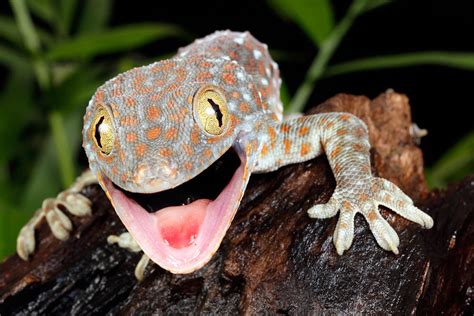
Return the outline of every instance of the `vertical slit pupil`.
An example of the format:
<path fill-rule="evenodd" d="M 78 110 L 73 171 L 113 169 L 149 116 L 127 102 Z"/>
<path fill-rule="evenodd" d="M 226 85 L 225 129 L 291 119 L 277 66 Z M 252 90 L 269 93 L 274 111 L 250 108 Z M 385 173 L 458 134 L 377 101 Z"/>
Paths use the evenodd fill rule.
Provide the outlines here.
<path fill-rule="evenodd" d="M 96 140 L 97 144 L 100 148 L 102 148 L 100 132 L 99 130 L 100 126 L 104 120 L 104 116 L 102 116 L 96 124 L 95 127 L 95 132 L 94 136 Z"/>
<path fill-rule="evenodd" d="M 216 114 L 216 118 L 218 121 L 219 127 L 222 127 L 222 121 L 223 115 L 220 109 L 218 104 L 215 103 L 213 99 L 209 98 L 207 100 L 212 107 L 214 111 Z"/>

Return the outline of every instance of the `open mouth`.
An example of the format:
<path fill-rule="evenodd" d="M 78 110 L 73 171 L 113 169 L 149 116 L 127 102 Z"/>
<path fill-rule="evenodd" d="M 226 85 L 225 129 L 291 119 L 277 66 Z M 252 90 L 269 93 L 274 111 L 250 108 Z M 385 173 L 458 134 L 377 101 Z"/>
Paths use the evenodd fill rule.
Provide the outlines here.
<path fill-rule="evenodd" d="M 148 194 L 133 193 L 120 188 L 104 175 L 99 173 L 99 179 L 122 222 L 144 251 L 153 261 L 162 267 L 174 273 L 189 273 L 201 267 L 208 262 L 219 246 L 236 212 L 249 178 L 245 155 L 237 153 L 232 147 L 208 168 L 192 179 L 172 189 L 155 193 Z"/>

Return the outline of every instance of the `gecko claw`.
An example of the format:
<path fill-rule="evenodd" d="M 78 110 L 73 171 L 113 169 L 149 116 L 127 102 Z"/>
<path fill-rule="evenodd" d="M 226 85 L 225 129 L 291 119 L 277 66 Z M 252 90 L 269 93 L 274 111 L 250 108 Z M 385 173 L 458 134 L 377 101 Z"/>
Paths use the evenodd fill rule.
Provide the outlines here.
<path fill-rule="evenodd" d="M 58 239 L 63 241 L 68 239 L 73 228 L 72 222 L 65 213 L 66 211 L 73 215 L 80 217 L 85 216 L 89 216 L 92 212 L 92 202 L 87 198 L 79 193 L 84 186 L 97 182 L 94 175 L 90 171 L 86 171 L 76 179 L 75 183 L 68 189 L 58 194 L 57 198 L 48 198 L 43 201 L 41 208 L 37 210 L 30 220 L 21 229 L 17 238 L 17 252 L 20 258 L 24 260 L 28 260 L 30 255 L 34 253 L 36 245 L 34 230 L 40 222 L 45 218 L 50 228 L 53 235 Z"/>
<path fill-rule="evenodd" d="M 113 244 L 117 244 L 121 248 L 123 248 L 129 251 L 134 253 L 142 251 L 142 250 L 138 244 L 129 232 L 125 232 L 119 235 L 108 235 L 107 240 L 108 244 L 112 245 Z M 134 271 L 135 278 L 139 281 L 143 281 L 145 271 L 150 259 L 146 254 L 143 254 L 141 258 L 137 264 Z"/>

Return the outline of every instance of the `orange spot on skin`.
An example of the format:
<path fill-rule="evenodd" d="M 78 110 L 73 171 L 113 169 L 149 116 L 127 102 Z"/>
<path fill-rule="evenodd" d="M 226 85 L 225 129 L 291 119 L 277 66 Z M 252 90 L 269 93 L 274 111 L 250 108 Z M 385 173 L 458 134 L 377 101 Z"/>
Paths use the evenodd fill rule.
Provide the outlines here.
<path fill-rule="evenodd" d="M 121 180 L 124 184 L 126 182 L 128 177 L 126 173 L 122 173 L 121 178 Z"/>
<path fill-rule="evenodd" d="M 149 140 L 153 140 L 159 137 L 160 133 L 161 133 L 161 129 L 158 127 L 154 127 L 156 128 L 151 128 L 147 130 L 146 135 Z"/>
<path fill-rule="evenodd" d="M 340 173 L 342 168 L 340 164 L 335 164 L 334 168 L 334 172 L 335 174 L 339 174 Z"/>
<path fill-rule="evenodd" d="M 281 132 L 285 132 L 284 133 L 289 131 L 290 130 L 290 126 L 286 124 L 282 124 L 281 126 L 280 124 L 280 128 Z"/>
<path fill-rule="evenodd" d="M 325 128 L 328 129 L 332 128 L 334 126 L 334 122 L 330 121 L 326 123 Z"/>
<path fill-rule="evenodd" d="M 139 144 L 135 146 L 135 154 L 139 157 L 143 156 L 145 154 L 147 146 L 146 144 Z"/>
<path fill-rule="evenodd" d="M 183 144 L 182 149 L 183 147 L 183 151 L 186 155 L 191 156 L 194 152 L 192 147 L 188 144 Z"/>
<path fill-rule="evenodd" d="M 268 153 L 268 147 L 265 145 L 267 144 L 263 144 L 261 151 L 261 156 L 266 156 Z"/>
<path fill-rule="evenodd" d="M 203 60 L 200 64 L 200 67 L 205 68 L 209 68 L 213 65 L 211 63 L 204 61 Z"/>
<path fill-rule="evenodd" d="M 357 143 L 356 143 L 352 145 L 353 150 L 355 151 L 362 152 L 363 150 L 363 146 L 361 144 Z"/>
<path fill-rule="evenodd" d="M 331 151 L 330 156 L 331 159 L 334 159 L 341 153 L 342 149 L 340 146 L 336 146 L 334 149 L 334 150 Z"/>
<path fill-rule="evenodd" d="M 303 143 L 301 146 L 301 148 L 300 152 L 301 156 L 304 156 L 308 154 L 310 150 L 310 144 L 307 143 Z"/>
<path fill-rule="evenodd" d="M 113 159 L 112 155 L 105 155 L 101 153 L 100 153 L 97 155 L 99 159 L 108 163 L 112 163 Z"/>
<path fill-rule="evenodd" d="M 168 107 L 173 108 L 174 106 L 174 104 L 172 100 L 168 100 L 167 105 Z"/>
<path fill-rule="evenodd" d="M 343 114 L 339 116 L 339 119 L 342 121 L 347 121 L 350 117 L 350 115 L 348 114 Z"/>
<path fill-rule="evenodd" d="M 137 136 L 136 133 L 132 132 L 130 132 L 126 134 L 126 141 L 129 142 L 135 142 L 137 140 Z"/>
<path fill-rule="evenodd" d="M 136 102 L 134 98 L 128 98 L 125 100 L 125 104 L 129 106 L 135 106 Z"/>
<path fill-rule="evenodd" d="M 133 116 L 123 116 L 120 121 L 122 125 L 129 126 L 133 126 L 137 125 L 137 119 Z"/>
<path fill-rule="evenodd" d="M 183 165 L 184 169 L 189 170 L 191 170 L 193 168 L 193 164 L 189 162 L 185 162 Z"/>
<path fill-rule="evenodd" d="M 346 210 L 346 211 L 351 209 L 351 205 L 348 201 L 344 201 L 341 203 L 344 210 Z"/>
<path fill-rule="evenodd" d="M 189 95 L 187 99 L 188 104 L 192 104 L 193 102 L 193 96 L 191 95 Z"/>
<path fill-rule="evenodd" d="M 284 144 L 284 148 L 285 154 L 289 154 L 291 147 L 291 143 L 289 139 L 285 139 L 283 142 Z"/>
<path fill-rule="evenodd" d="M 209 149 L 205 149 L 202 154 L 205 158 L 209 158 L 212 157 L 212 151 Z"/>
<path fill-rule="evenodd" d="M 265 74 L 265 68 L 263 62 L 259 62 L 258 65 L 258 71 L 261 76 L 264 76 Z"/>
<path fill-rule="evenodd" d="M 347 134 L 347 130 L 343 128 L 342 128 L 338 130 L 337 129 L 336 135 L 338 136 L 342 136 Z"/>
<path fill-rule="evenodd" d="M 116 165 L 113 165 L 111 170 L 114 175 L 117 175 L 118 173 L 118 169 Z"/>
<path fill-rule="evenodd" d="M 178 130 L 176 128 L 172 127 L 170 129 L 166 131 L 165 136 L 168 139 L 172 139 L 176 138 L 176 135 L 178 135 Z"/>
<path fill-rule="evenodd" d="M 376 220 L 377 216 L 376 212 L 374 211 L 370 211 L 367 215 L 367 217 L 369 221 L 373 221 Z"/>
<path fill-rule="evenodd" d="M 196 127 L 194 127 L 191 133 L 190 138 L 192 143 L 196 145 L 197 144 L 198 144 L 200 139 L 199 134 L 199 132 Z"/>
<path fill-rule="evenodd" d="M 126 161 L 125 160 L 125 154 L 123 150 L 120 150 L 119 152 L 119 156 L 122 162 Z"/>
<path fill-rule="evenodd" d="M 362 202 L 366 202 L 369 198 L 369 196 L 365 193 L 361 193 L 359 196 L 360 201 Z"/>
<path fill-rule="evenodd" d="M 235 67 L 232 63 L 228 63 L 226 64 L 225 64 L 223 68 L 225 69 L 223 70 L 231 70 L 235 68 Z"/>
<path fill-rule="evenodd" d="M 158 118 L 160 114 L 160 109 L 156 106 L 150 106 L 147 110 L 147 119 L 152 120 L 154 120 Z"/>
<path fill-rule="evenodd" d="M 275 144 L 276 137 L 276 133 L 273 127 L 269 126 L 271 127 L 268 127 L 268 132 L 270 139 L 272 149 L 274 148 Z"/>
<path fill-rule="evenodd" d="M 241 97 L 240 96 L 239 92 L 235 91 L 232 92 L 232 97 L 237 99 Z"/>
<path fill-rule="evenodd" d="M 228 84 L 230 85 L 234 85 L 235 83 L 235 78 L 232 73 L 224 72 L 222 76 L 224 81 Z"/>
<path fill-rule="evenodd" d="M 168 148 L 162 148 L 159 150 L 159 154 L 163 157 L 168 157 L 172 156 L 172 151 Z"/>
<path fill-rule="evenodd" d="M 246 113 L 248 113 L 250 110 L 250 108 L 248 104 L 244 102 L 242 102 L 239 107 L 241 112 Z"/>
<path fill-rule="evenodd" d="M 301 127 L 298 131 L 298 135 L 301 137 L 302 137 L 308 134 L 309 130 L 309 128 L 307 127 L 303 127 L 305 126 Z"/>
<path fill-rule="evenodd" d="M 406 203 L 403 201 L 400 200 L 396 201 L 396 204 L 397 208 L 402 209 L 406 207 Z"/>
<path fill-rule="evenodd" d="M 210 78 L 212 78 L 212 74 L 209 72 L 202 72 L 198 73 L 198 74 L 196 78 L 197 81 L 205 81 Z"/>
<path fill-rule="evenodd" d="M 102 103 L 104 98 L 104 92 L 103 90 L 99 90 L 96 92 L 95 99 L 96 103 Z"/>
<path fill-rule="evenodd" d="M 383 198 L 383 201 L 386 203 L 390 203 L 392 201 L 392 197 L 390 195 L 386 194 Z"/>

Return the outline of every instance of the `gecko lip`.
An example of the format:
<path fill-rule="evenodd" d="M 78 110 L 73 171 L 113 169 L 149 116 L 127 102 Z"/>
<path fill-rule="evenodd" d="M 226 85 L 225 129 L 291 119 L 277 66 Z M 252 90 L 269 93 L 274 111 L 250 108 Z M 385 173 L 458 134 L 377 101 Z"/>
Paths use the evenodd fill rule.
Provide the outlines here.
<path fill-rule="evenodd" d="M 115 188 L 123 192 L 129 199 L 133 199 L 143 208 L 151 214 L 166 207 L 191 204 L 193 202 L 200 199 L 204 199 L 215 200 L 220 193 L 231 179 L 235 171 L 240 166 L 240 160 L 234 149 L 230 148 L 229 150 L 205 170 L 193 178 L 174 188 L 154 193 L 137 193 L 128 191 L 114 184 Z"/>
<path fill-rule="evenodd" d="M 173 189 L 152 194 L 143 194 L 131 193 L 119 188 L 108 178 L 102 174 L 98 174 L 99 181 L 106 192 L 122 222 L 148 257 L 163 268 L 174 273 L 189 273 L 198 269 L 208 262 L 219 246 L 236 212 L 249 178 L 247 160 L 244 154 L 230 150 L 202 173 L 189 181 Z"/>

